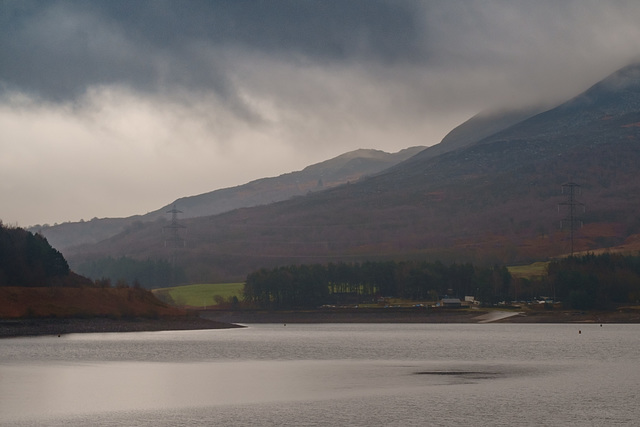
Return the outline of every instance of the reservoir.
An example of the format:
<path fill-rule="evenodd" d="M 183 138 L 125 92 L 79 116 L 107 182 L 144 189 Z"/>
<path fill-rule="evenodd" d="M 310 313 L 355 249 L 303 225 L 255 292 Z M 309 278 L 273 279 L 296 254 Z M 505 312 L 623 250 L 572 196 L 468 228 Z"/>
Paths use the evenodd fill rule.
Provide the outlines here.
<path fill-rule="evenodd" d="M 445 426 L 478 425 L 482 426 L 543 425 L 572 426 L 639 425 L 640 413 L 640 324 L 385 324 L 260 324 L 241 329 L 93 334 L 0 339 L 0 425 L 5 426 L 196 426 L 200 425 L 235 426 Z"/>

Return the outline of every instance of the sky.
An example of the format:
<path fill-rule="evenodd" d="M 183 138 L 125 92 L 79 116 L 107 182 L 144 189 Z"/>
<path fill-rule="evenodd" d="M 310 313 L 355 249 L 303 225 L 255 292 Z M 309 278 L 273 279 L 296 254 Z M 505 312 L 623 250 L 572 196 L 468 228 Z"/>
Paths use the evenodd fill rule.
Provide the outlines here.
<path fill-rule="evenodd" d="M 640 3 L 636 0 L 431 0 L 217 1 L 121 0 L 63 1 L 0 0 L 0 221 L 22 227 L 108 217 L 122 217 L 154 211 L 180 197 L 199 194 L 297 170 L 362 147 L 394 152 L 412 146 L 437 144 L 453 128 L 479 112 L 543 104 L 551 106 L 571 98 L 618 69 L 640 59 Z"/>

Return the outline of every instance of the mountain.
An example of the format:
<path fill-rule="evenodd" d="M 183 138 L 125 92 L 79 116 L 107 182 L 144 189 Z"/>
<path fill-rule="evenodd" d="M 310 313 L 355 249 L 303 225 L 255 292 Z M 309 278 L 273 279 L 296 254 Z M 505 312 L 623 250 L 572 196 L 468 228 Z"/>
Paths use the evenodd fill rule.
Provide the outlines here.
<path fill-rule="evenodd" d="M 513 263 L 544 259 L 569 252 L 568 234 L 558 226 L 567 215 L 567 195 L 561 192 L 568 181 L 581 185 L 574 195 L 574 209 L 574 224 L 585 223 L 575 234 L 576 251 L 618 245 L 640 232 L 640 169 L 640 63 L 620 70 L 578 96 L 556 107 L 500 129 L 433 156 L 426 150 L 380 173 L 357 182 L 263 206 L 235 210 L 215 216 L 186 219 L 182 222 L 187 228 L 186 247 L 174 251 L 163 246 L 160 227 L 150 223 L 102 242 L 70 251 L 66 257 L 73 264 L 108 255 L 141 258 L 173 258 L 187 269 L 190 280 L 241 280 L 253 269 L 278 265 L 317 262 L 421 258 L 482 263 Z"/>
<path fill-rule="evenodd" d="M 462 148 L 477 142 L 482 139 L 492 135 L 524 120 L 544 111 L 544 108 L 537 106 L 513 109 L 503 109 L 484 111 L 472 117 L 448 133 L 439 144 L 429 147 L 421 153 L 421 158 L 425 159 L 438 156 L 447 152 Z"/>
<path fill-rule="evenodd" d="M 183 212 L 182 218 L 190 218 L 217 214 L 239 208 L 263 205 L 330 188 L 350 182 L 355 182 L 363 177 L 377 173 L 411 157 L 427 147 L 421 146 L 404 149 L 396 153 L 387 153 L 379 150 L 361 149 L 346 153 L 329 160 L 309 166 L 300 171 L 284 174 L 274 178 L 264 178 L 236 187 L 218 190 L 195 196 L 181 198 L 157 211 L 147 214 L 145 218 L 165 217 L 168 209 L 175 205 Z"/>
<path fill-rule="evenodd" d="M 288 199 L 297 196 L 334 187 L 349 182 L 354 182 L 365 176 L 377 173 L 407 159 L 427 147 L 419 146 L 405 149 L 395 153 L 387 153 L 379 150 L 361 149 L 346 153 L 332 159 L 306 167 L 301 171 L 284 174 L 277 177 L 260 179 L 236 187 L 221 189 L 194 196 L 183 197 L 155 211 L 125 218 L 95 218 L 90 221 L 69 222 L 52 226 L 35 226 L 29 230 L 43 234 L 52 245 L 62 251 L 74 246 L 96 243 L 122 232 L 127 232 L 133 228 L 140 227 L 142 223 L 152 221 L 162 221 L 167 219 L 167 212 L 175 206 L 181 211 L 181 218 L 191 218 L 217 214 L 239 208 L 262 205 Z"/>

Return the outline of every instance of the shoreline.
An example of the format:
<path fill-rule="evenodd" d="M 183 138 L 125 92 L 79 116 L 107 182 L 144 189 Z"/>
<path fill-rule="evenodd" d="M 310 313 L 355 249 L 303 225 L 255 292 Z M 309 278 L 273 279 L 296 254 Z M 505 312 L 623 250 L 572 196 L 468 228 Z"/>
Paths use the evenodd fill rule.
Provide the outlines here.
<path fill-rule="evenodd" d="M 640 310 L 597 311 L 587 312 L 567 310 L 513 310 L 475 309 L 471 310 L 455 309 L 397 308 L 399 309 L 344 309 L 279 311 L 257 310 L 234 311 L 228 310 L 205 310 L 199 311 L 200 317 L 216 321 L 236 324 L 269 323 L 425 323 L 585 323 L 640 323 Z"/>
<path fill-rule="evenodd" d="M 54 336 L 77 333 L 140 332 L 241 328 L 248 324 L 263 324 L 270 323 L 279 324 L 366 323 L 419 323 L 432 324 L 445 323 L 452 324 L 475 323 L 479 324 L 496 323 L 530 324 L 593 323 L 609 323 L 640 324 L 640 310 L 635 310 L 600 312 L 588 312 L 557 310 L 545 311 L 526 310 L 522 311 L 481 309 L 469 310 L 432 310 L 412 309 L 356 309 L 279 311 L 253 310 L 234 311 L 226 310 L 203 310 L 198 312 L 199 316 L 187 317 L 172 317 L 153 319 L 138 318 L 134 319 L 112 319 L 103 317 L 89 318 L 34 318 L 0 319 L 0 339 L 35 336 Z"/>
<path fill-rule="evenodd" d="M 36 318 L 14 319 L 0 319 L 0 339 L 7 338 L 42 336 L 58 336 L 76 333 L 142 332 L 148 332 L 178 330 L 229 329 L 243 326 L 196 317 L 185 317 L 150 319 L 141 318 L 131 319 L 113 319 L 101 317 L 94 318 Z"/>

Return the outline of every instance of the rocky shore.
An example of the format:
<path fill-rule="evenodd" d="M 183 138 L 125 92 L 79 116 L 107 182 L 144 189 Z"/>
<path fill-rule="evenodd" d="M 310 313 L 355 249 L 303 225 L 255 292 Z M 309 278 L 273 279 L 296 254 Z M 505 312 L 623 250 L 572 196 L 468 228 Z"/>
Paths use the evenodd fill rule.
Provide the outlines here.
<path fill-rule="evenodd" d="M 61 319 L 51 318 L 21 319 L 0 320 L 0 338 L 6 338 L 24 336 L 60 335 L 74 333 L 136 332 L 147 331 L 188 330 L 235 328 L 242 326 L 196 317 L 179 317 L 175 318 L 145 319 L 144 318 L 132 319 L 88 318 L 84 319 L 76 318 Z"/>

